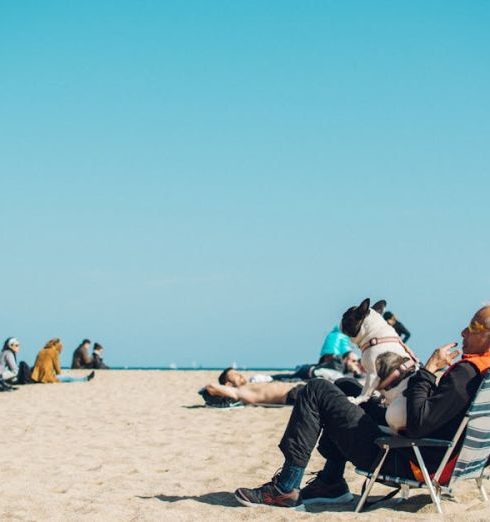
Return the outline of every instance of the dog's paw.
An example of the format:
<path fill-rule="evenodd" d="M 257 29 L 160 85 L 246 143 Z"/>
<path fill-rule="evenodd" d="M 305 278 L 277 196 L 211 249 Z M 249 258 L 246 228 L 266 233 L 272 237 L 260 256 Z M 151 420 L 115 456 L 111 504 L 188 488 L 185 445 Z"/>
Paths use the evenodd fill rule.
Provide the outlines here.
<path fill-rule="evenodd" d="M 356 405 L 359 405 L 365 402 L 370 398 L 366 396 L 362 396 L 354 397 L 349 396 L 348 399 L 350 402 Z"/>

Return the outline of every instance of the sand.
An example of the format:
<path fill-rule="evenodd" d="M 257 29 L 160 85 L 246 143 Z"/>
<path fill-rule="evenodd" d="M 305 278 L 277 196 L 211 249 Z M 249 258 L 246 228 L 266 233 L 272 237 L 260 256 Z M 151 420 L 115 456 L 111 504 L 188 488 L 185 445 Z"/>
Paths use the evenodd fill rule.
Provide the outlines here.
<path fill-rule="evenodd" d="M 239 486 L 254 487 L 268 480 L 283 460 L 277 446 L 290 413 L 290 408 L 270 409 L 249 407 L 236 410 L 216 410 L 203 407 L 196 390 L 217 376 L 216 372 L 100 371 L 90 383 L 21 386 L 18 391 L 0 394 L 1 411 L 4 422 L 0 472 L 0 520 L 72 521 L 239 520 L 396 520 L 490 520 L 490 505 L 482 502 L 472 482 L 458 484 L 455 490 L 459 502 L 443 502 L 444 517 L 436 515 L 428 496 L 419 490 L 409 500 L 390 509 L 385 507 L 360 515 L 353 514 L 353 504 L 334 507 L 318 506 L 305 513 L 269 508 L 245 508 L 236 503 L 232 493 Z M 362 480 L 349 466 L 346 476 L 356 497 L 360 490 Z M 308 470 L 313 471 L 322 468 L 322 460 L 316 450 Z M 387 491 L 381 486 L 376 486 L 375 494 Z"/>

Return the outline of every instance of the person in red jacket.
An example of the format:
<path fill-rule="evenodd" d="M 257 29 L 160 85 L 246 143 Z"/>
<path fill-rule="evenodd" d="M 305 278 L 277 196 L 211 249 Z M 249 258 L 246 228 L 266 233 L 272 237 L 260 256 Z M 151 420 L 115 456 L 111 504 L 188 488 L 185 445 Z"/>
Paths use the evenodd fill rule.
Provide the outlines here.
<path fill-rule="evenodd" d="M 309 382 L 298 395 L 287 427 L 279 446 L 285 458 L 283 468 L 269 482 L 257 488 L 238 488 L 234 495 L 241 504 L 248 506 L 265 505 L 294 508 L 313 503 L 340 503 L 349 501 L 353 498 L 343 477 L 346 462 L 350 461 L 356 466 L 366 470 L 370 469 L 380 453 L 374 439 L 384 435 L 378 424 L 384 424 L 384 407 L 372 400 L 361 407 L 351 403 L 343 392 L 335 385 L 325 380 L 316 379 Z M 463 332 L 462 359 L 458 362 L 454 362 L 460 352 L 454 349 L 457 343 L 447 344 L 435 350 L 425 365 L 410 380 L 406 391 L 407 401 L 407 436 L 416 438 L 424 437 L 452 439 L 479 387 L 484 374 L 490 367 L 490 305 L 477 311 Z M 382 468 L 382 473 L 417 479 L 418 468 L 414 465 L 412 450 L 398 449 L 390 452 Z M 300 490 L 301 481 L 312 452 L 319 438 L 318 449 L 326 459 L 325 467 L 313 481 Z M 446 448 L 429 447 L 421 450 L 430 474 L 435 472 Z M 447 370 L 437 383 L 435 374 L 448 366 Z M 448 465 L 454 465 L 456 455 L 460 448 L 456 447 Z"/>

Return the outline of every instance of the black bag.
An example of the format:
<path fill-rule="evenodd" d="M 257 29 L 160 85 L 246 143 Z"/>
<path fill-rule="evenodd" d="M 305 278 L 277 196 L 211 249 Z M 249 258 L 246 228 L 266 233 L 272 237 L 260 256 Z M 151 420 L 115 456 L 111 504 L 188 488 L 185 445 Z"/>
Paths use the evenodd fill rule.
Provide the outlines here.
<path fill-rule="evenodd" d="M 19 362 L 19 367 L 17 376 L 17 380 L 16 384 L 20 385 L 33 383 L 36 382 L 32 380 L 31 375 L 31 369 L 27 363 L 23 361 Z"/>
<path fill-rule="evenodd" d="M 225 397 L 220 397 L 211 395 L 206 389 L 207 388 L 202 388 L 198 393 L 202 396 L 207 406 L 218 408 L 231 408 L 241 406 L 244 404 L 240 401 L 237 401 L 231 398 Z"/>

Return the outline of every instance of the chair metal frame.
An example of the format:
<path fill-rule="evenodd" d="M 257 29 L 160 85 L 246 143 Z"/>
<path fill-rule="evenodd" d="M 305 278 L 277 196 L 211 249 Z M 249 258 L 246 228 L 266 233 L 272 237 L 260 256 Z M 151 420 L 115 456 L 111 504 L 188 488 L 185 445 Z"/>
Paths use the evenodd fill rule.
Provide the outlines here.
<path fill-rule="evenodd" d="M 447 485 L 441 485 L 439 481 L 441 476 L 454 448 L 462 437 L 469 422 L 479 418 L 486 417 L 490 419 L 490 409 L 476 413 L 471 412 L 472 407 L 482 389 L 487 387 L 490 382 L 490 369 L 486 374 L 472 404 L 466 414 L 451 441 L 426 438 L 407 438 L 399 435 L 393 436 L 380 437 L 374 441 L 382 452 L 374 471 L 368 472 L 356 468 L 356 472 L 366 476 L 361 497 L 355 509 L 356 513 L 360 513 L 365 505 L 370 492 L 375 482 L 380 481 L 394 487 L 399 487 L 403 498 L 408 498 L 409 488 L 427 488 L 438 513 L 443 513 L 441 505 L 441 494 L 452 495 L 452 483 L 459 478 L 454 476 L 454 470 Z M 413 449 L 417 462 L 422 474 L 424 481 L 419 481 L 379 474 L 389 452 L 393 449 L 410 447 Z M 420 447 L 448 447 L 434 476 L 431 478 L 420 451 Z M 480 475 L 467 477 L 467 479 L 474 479 L 484 501 L 488 501 L 488 496 L 482 481 L 490 476 L 485 475 L 485 465 L 481 471 Z M 486 452 L 486 458 L 490 458 L 490 446 Z M 463 440 L 463 448 L 465 440 Z"/>

